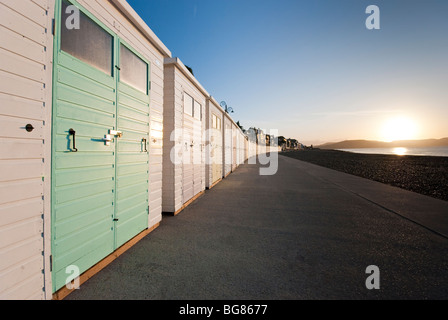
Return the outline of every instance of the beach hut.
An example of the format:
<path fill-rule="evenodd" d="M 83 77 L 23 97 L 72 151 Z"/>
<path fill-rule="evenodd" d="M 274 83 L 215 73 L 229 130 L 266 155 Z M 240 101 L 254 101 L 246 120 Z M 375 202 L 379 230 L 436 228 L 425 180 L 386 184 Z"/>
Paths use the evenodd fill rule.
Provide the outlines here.
<path fill-rule="evenodd" d="M 49 0 L 29 1 L 0 0 L 0 75 L 0 97 L 2 106 L 0 116 L 0 293 L 1 299 L 42 299 L 61 298 L 69 292 L 65 285 L 69 276 L 80 273 L 82 282 L 159 224 L 162 210 L 163 82 L 163 60 L 172 54 L 135 12 L 126 1 Z"/>
<path fill-rule="evenodd" d="M 247 160 L 246 151 L 246 146 L 247 138 L 245 134 L 241 130 L 240 135 L 240 142 L 239 146 L 240 146 L 239 150 L 240 156 L 240 164 L 245 164 L 243 163 Z"/>
<path fill-rule="evenodd" d="M 45 288 L 51 285 L 51 281 L 46 281 L 50 276 L 49 268 L 44 268 L 49 262 L 50 252 L 49 247 L 50 239 L 50 212 L 44 209 L 50 206 L 50 178 L 51 130 L 51 124 L 52 42 L 51 29 L 54 3 L 43 1 L 38 5 L 29 1 L 12 1 L 0 0 L 0 170 L 0 299 L 41 299 L 52 296 Z"/>
<path fill-rule="evenodd" d="M 258 156 L 260 154 L 262 154 L 266 152 L 265 144 L 263 141 L 264 137 L 263 132 L 259 129 L 252 127 L 253 128 L 249 128 L 245 133 L 246 138 L 247 136 L 248 142 L 248 159 Z"/>
<path fill-rule="evenodd" d="M 207 119 L 206 126 L 206 131 L 207 135 L 206 140 L 206 156 L 208 160 L 206 164 L 206 186 L 209 190 L 223 178 L 223 132 L 223 121 L 225 116 L 225 112 L 214 98 L 211 97 L 207 99 L 206 110 L 206 115 Z"/>
<path fill-rule="evenodd" d="M 224 113 L 224 127 L 223 160 L 223 177 L 225 177 L 235 170 L 240 164 L 244 162 L 245 147 L 244 140 L 246 136 L 241 129 L 230 116 L 228 113 Z"/>
<path fill-rule="evenodd" d="M 238 129 L 239 129 L 236 124 L 232 122 L 231 126 L 232 130 L 232 171 L 233 171 L 237 168 L 238 164 Z"/>
<path fill-rule="evenodd" d="M 242 164 L 244 163 L 244 142 L 245 136 L 240 127 L 236 124 L 235 128 L 234 126 L 236 138 L 235 152 L 236 154 L 236 167 L 238 167 Z"/>
<path fill-rule="evenodd" d="M 206 125 L 205 108 L 206 102 L 209 95 L 182 62 L 177 58 L 166 58 L 165 62 L 164 81 L 165 88 L 164 123 L 164 155 L 163 178 L 163 211 L 176 214 L 197 197 L 205 191 L 205 129 Z"/>
<path fill-rule="evenodd" d="M 245 133 L 244 136 L 244 154 L 245 160 L 248 160 L 249 158 L 249 153 L 250 155 L 249 148 L 250 144 L 248 136 Z"/>
<path fill-rule="evenodd" d="M 223 155 L 223 177 L 227 176 L 231 173 L 232 169 L 232 150 L 233 146 L 232 145 L 233 141 L 232 126 L 232 121 L 230 117 L 227 113 L 225 113 L 224 122 L 224 132 Z"/>

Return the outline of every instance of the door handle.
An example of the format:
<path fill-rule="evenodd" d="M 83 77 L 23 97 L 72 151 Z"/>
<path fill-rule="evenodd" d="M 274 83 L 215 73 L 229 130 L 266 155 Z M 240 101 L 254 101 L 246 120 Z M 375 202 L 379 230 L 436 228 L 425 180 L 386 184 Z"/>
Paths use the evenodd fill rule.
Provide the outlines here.
<path fill-rule="evenodd" d="M 27 124 L 25 128 L 27 132 L 31 132 L 35 129 L 34 128 L 31 124 Z"/>
<path fill-rule="evenodd" d="M 142 139 L 143 147 L 143 152 L 148 152 L 147 147 L 147 139 L 145 138 Z"/>
<path fill-rule="evenodd" d="M 71 152 L 78 152 L 78 148 L 77 150 L 76 145 L 75 138 L 76 132 L 75 130 L 71 128 L 70 130 L 69 128 L 69 135 L 72 135 L 73 137 L 73 149 L 72 147 Z"/>

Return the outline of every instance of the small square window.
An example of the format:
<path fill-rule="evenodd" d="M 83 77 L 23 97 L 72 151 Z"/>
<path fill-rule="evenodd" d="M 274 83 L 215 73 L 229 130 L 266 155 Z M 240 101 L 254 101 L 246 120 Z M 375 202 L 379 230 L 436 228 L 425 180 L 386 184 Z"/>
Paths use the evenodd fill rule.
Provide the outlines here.
<path fill-rule="evenodd" d="M 198 120 L 201 120 L 202 118 L 202 108 L 201 104 L 200 104 L 196 101 L 194 101 L 194 118 Z"/>
<path fill-rule="evenodd" d="M 193 116 L 193 105 L 194 101 L 192 97 L 187 94 L 184 94 L 184 113 L 189 115 L 192 116 Z"/>

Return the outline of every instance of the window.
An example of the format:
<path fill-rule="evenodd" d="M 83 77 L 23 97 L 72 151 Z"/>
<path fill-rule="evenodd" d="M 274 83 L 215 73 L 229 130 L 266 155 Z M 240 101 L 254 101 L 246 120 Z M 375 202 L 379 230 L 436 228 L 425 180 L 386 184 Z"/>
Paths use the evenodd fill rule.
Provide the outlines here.
<path fill-rule="evenodd" d="M 194 101 L 192 97 L 187 94 L 184 94 L 184 113 L 189 115 L 192 116 L 193 116 L 193 105 Z"/>
<path fill-rule="evenodd" d="M 212 116 L 212 128 L 220 130 L 221 128 L 221 119 L 217 116 L 214 114 Z"/>
<path fill-rule="evenodd" d="M 184 113 L 189 115 L 193 117 L 198 120 L 202 120 L 202 105 L 195 100 L 191 96 L 186 93 L 184 93 Z"/>
<path fill-rule="evenodd" d="M 201 104 L 200 104 L 196 101 L 194 101 L 194 118 L 198 119 L 196 120 L 201 120 L 202 116 L 202 108 Z"/>
<path fill-rule="evenodd" d="M 129 85 L 139 90 L 146 94 L 148 90 L 148 64 L 141 59 L 125 46 L 120 44 L 120 81 Z"/>
<path fill-rule="evenodd" d="M 65 21 L 69 20 L 72 13 L 69 9 L 67 14 L 67 8 L 71 5 L 67 2 L 62 0 L 61 45 L 61 50 L 98 69 L 112 76 L 113 44 L 113 37 L 92 20 L 80 11 L 79 29 L 67 29 Z"/>

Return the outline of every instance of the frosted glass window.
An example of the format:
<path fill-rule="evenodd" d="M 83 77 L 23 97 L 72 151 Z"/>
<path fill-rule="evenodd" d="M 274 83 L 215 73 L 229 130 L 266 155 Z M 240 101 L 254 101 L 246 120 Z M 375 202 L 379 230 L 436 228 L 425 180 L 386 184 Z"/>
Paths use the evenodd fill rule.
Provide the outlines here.
<path fill-rule="evenodd" d="M 113 44 L 113 37 L 92 20 L 80 11 L 79 29 L 68 29 L 66 23 L 67 21 L 71 21 L 73 18 L 73 12 L 66 9 L 71 5 L 67 2 L 62 0 L 61 45 L 61 50 L 73 56 L 86 63 L 91 65 L 112 76 Z"/>
<path fill-rule="evenodd" d="M 120 81 L 129 85 L 147 94 L 148 82 L 148 64 L 141 59 L 125 46 L 121 45 L 120 48 Z"/>
<path fill-rule="evenodd" d="M 200 104 L 196 101 L 194 101 L 194 118 L 199 119 L 197 120 L 201 120 L 201 115 L 202 109 L 201 111 L 202 107 L 201 104 Z"/>
<path fill-rule="evenodd" d="M 217 126 L 217 119 L 216 115 L 213 114 L 212 117 L 212 128 L 215 128 L 216 130 Z"/>
<path fill-rule="evenodd" d="M 189 115 L 192 116 L 193 116 L 193 103 L 194 101 L 192 97 L 187 94 L 184 94 L 184 113 Z"/>
<path fill-rule="evenodd" d="M 217 118 L 217 128 L 219 131 L 222 127 L 221 126 L 221 119 L 219 118 Z"/>

